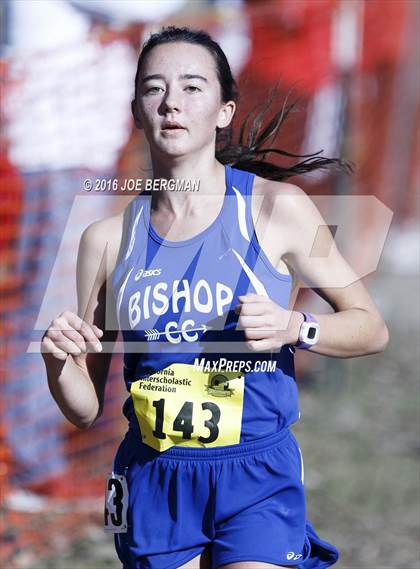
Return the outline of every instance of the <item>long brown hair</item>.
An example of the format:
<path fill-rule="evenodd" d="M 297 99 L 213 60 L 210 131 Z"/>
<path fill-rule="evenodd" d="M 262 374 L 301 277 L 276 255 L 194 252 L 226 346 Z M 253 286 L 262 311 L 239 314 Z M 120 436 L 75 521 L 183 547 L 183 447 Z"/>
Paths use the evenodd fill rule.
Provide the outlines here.
<path fill-rule="evenodd" d="M 291 177 L 320 169 L 328 169 L 343 170 L 348 173 L 353 172 L 353 163 L 337 158 L 329 158 L 317 156 L 323 150 L 307 155 L 296 154 L 274 147 L 270 147 L 291 110 L 295 107 L 299 98 L 287 106 L 288 94 L 282 107 L 267 123 L 266 116 L 277 94 L 278 86 L 271 90 L 267 104 L 258 112 L 256 108 L 247 118 L 240 128 L 238 139 L 235 143 L 232 124 L 222 129 L 216 128 L 216 158 L 223 164 L 228 164 L 236 168 L 252 172 L 264 178 L 281 181 Z M 208 33 L 202 30 L 194 30 L 187 27 L 166 26 L 162 28 L 159 32 L 152 34 L 143 45 L 138 61 L 135 79 L 135 98 L 137 93 L 140 69 L 145 57 L 155 46 L 167 43 L 184 42 L 201 45 L 209 51 L 215 60 L 218 78 L 221 88 L 221 94 L 223 102 L 231 100 L 237 102 L 239 98 L 239 91 L 225 54 L 218 43 L 214 41 Z M 266 160 L 266 156 L 271 153 L 288 157 L 306 158 L 290 166 L 284 167 Z"/>

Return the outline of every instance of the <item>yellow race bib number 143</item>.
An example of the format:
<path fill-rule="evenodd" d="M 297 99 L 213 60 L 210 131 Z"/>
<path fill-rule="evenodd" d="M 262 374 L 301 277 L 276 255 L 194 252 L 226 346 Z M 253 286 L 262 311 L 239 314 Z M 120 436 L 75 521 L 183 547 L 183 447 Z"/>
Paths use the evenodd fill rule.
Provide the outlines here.
<path fill-rule="evenodd" d="M 236 372 L 207 372 L 201 371 L 191 364 L 172 364 L 166 368 L 132 383 L 130 392 L 133 399 L 136 416 L 139 423 L 144 443 L 161 452 L 175 445 L 194 447 L 211 447 L 236 444 L 240 442 L 244 391 L 244 374 Z"/>

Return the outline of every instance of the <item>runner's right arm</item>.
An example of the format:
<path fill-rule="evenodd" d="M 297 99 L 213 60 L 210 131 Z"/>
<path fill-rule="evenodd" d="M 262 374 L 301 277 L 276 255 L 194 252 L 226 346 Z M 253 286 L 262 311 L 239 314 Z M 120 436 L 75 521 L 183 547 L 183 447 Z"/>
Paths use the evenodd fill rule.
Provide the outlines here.
<path fill-rule="evenodd" d="M 119 226 L 114 217 L 91 224 L 84 232 L 80 241 L 77 262 L 77 282 L 78 314 L 66 310 L 52 321 L 41 342 L 42 355 L 47 369 L 48 383 L 51 393 L 66 418 L 80 429 L 88 429 L 102 413 L 103 408 L 105 387 L 112 354 L 112 346 L 116 339 L 118 332 L 114 313 L 105 315 L 107 288 L 110 295 L 109 273 L 115 259 L 115 241 L 111 248 L 107 242 L 107 235 L 117 238 Z M 106 343 L 107 349 L 101 352 L 96 350 L 95 346 L 102 348 L 101 341 Z M 113 310 L 113 303 L 109 302 L 108 310 Z"/>

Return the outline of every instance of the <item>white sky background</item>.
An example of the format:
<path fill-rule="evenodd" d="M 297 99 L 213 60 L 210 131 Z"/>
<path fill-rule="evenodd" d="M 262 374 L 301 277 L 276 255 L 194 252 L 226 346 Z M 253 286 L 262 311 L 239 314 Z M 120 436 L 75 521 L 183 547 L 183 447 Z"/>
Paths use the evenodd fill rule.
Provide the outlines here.
<path fill-rule="evenodd" d="M 128 137 L 131 124 L 130 102 L 132 97 L 137 55 L 128 43 L 122 40 L 104 46 L 89 38 L 90 23 L 87 15 L 64 0 L 15 0 L 10 6 L 12 73 L 15 88 L 9 92 L 5 105 L 6 127 L 10 145 L 10 157 L 13 163 L 24 171 L 50 170 L 83 167 L 101 170 L 111 168 Z M 120 16 L 134 20 L 159 18 L 180 7 L 185 0 L 172 0 L 168 2 L 101 1 L 99 2 L 78 2 L 90 7 L 107 9 L 111 15 L 118 9 Z"/>
<path fill-rule="evenodd" d="M 10 143 L 10 156 L 13 163 L 25 171 L 49 170 L 82 167 L 102 169 L 112 166 L 121 147 L 127 138 L 130 124 L 130 104 L 135 56 L 127 42 L 120 41 L 103 46 L 89 39 L 88 34 L 90 25 L 88 19 L 64 1 L 53 1 L 12 2 L 11 30 L 13 62 L 12 73 L 16 87 L 10 91 L 5 107 Z"/>
<path fill-rule="evenodd" d="M 100 170 L 112 168 L 121 149 L 127 140 L 131 126 L 130 104 L 132 97 L 137 55 L 128 42 L 121 40 L 103 46 L 89 37 L 90 25 L 88 11 L 104 15 L 117 26 L 123 26 L 133 21 L 156 22 L 177 11 L 185 4 L 186 0 L 76 0 L 72 3 L 62 0 L 14 0 L 10 5 L 10 55 L 13 62 L 11 69 L 14 87 L 9 91 L 5 104 L 6 131 L 10 144 L 10 157 L 13 163 L 23 171 L 43 171 L 83 167 Z M 230 33 L 221 26 L 219 41 L 227 51 L 236 72 L 245 63 L 249 48 L 247 28 L 242 19 L 230 17 Z M 220 9 L 230 9 L 233 16 L 238 16 L 242 0 L 228 0 Z"/>

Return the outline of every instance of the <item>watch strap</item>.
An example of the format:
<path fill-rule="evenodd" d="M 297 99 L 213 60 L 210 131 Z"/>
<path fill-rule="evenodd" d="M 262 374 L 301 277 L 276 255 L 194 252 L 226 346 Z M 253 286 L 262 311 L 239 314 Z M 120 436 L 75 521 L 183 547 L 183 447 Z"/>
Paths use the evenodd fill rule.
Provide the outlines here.
<path fill-rule="evenodd" d="M 301 315 L 302 313 L 304 317 L 304 322 L 312 323 L 311 322 L 318 324 L 318 322 L 314 316 L 310 313 L 301 311 Z M 299 340 L 293 345 L 295 348 L 302 349 L 306 349 L 310 348 L 314 344 L 310 344 L 306 342 Z"/>

